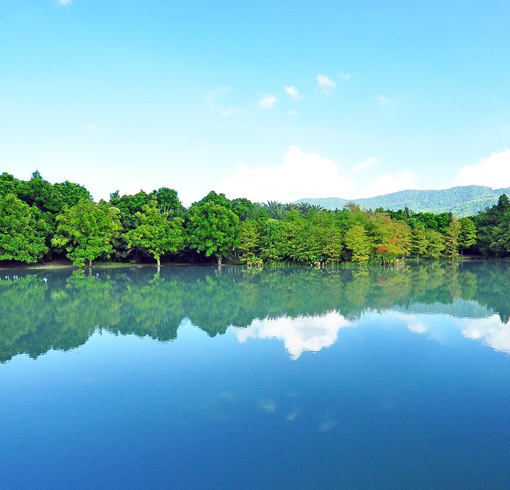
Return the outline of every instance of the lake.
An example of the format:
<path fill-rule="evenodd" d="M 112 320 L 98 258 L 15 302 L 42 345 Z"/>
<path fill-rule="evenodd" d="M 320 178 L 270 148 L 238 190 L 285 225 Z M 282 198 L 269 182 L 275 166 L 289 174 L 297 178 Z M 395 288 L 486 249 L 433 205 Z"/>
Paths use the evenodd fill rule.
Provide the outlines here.
<path fill-rule="evenodd" d="M 408 266 L 401 270 L 278 268 L 255 270 L 233 267 L 169 267 L 156 274 L 156 268 L 93 269 L 91 274 L 66 270 L 0 271 L 0 489 L 336 489 L 509 489 L 510 475 L 510 262 L 468 262 L 457 264 L 429 263 Z"/>

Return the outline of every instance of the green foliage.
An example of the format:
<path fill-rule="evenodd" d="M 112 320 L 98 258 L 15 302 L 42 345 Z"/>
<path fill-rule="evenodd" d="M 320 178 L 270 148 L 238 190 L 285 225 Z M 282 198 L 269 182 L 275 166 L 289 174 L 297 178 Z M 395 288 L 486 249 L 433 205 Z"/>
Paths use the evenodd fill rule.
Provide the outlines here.
<path fill-rule="evenodd" d="M 477 238 L 476 226 L 471 218 L 466 217 L 460 219 L 460 230 L 458 239 L 459 243 L 459 248 L 463 250 L 469 249 L 471 247 L 476 244 Z"/>
<path fill-rule="evenodd" d="M 242 221 L 240 225 L 239 245 L 238 249 L 240 253 L 241 260 L 252 265 L 258 263 L 260 254 L 260 235 L 256 221 L 248 220 L 250 221 Z"/>
<path fill-rule="evenodd" d="M 275 219 L 269 219 L 264 224 L 262 229 L 260 241 L 261 245 L 261 257 L 264 262 L 271 263 L 280 262 L 284 260 L 287 246 L 286 227 L 283 222 Z"/>
<path fill-rule="evenodd" d="M 477 231 L 477 246 L 481 253 L 485 256 L 505 257 L 510 256 L 510 201 L 507 195 L 501 195 L 496 204 L 475 216 L 474 221 Z"/>
<path fill-rule="evenodd" d="M 143 190 L 133 195 L 119 195 L 118 191 L 110 195 L 110 202 L 111 206 L 117 208 L 120 212 L 120 219 L 123 229 L 127 231 L 131 230 L 136 226 L 137 220 L 136 213 L 141 212 L 143 207 L 144 206 L 149 204 L 152 198 L 144 191 Z"/>
<path fill-rule="evenodd" d="M 159 207 L 163 212 L 168 214 L 169 218 L 180 217 L 185 213 L 185 209 L 178 197 L 178 194 L 176 190 L 165 187 L 163 187 L 151 193 L 151 196 L 155 197 Z"/>
<path fill-rule="evenodd" d="M 125 234 L 124 238 L 127 242 L 129 247 L 135 246 L 147 252 L 156 260 L 159 266 L 161 256 L 167 253 L 175 253 L 182 249 L 184 245 L 183 220 L 180 218 L 169 219 L 169 213 L 160 211 L 155 200 L 149 205 L 144 205 L 141 212 L 136 212 L 137 223 L 136 227 Z"/>
<path fill-rule="evenodd" d="M 459 238 L 461 227 L 461 223 L 457 220 L 452 220 L 448 227 L 446 237 L 446 252 L 449 257 L 452 258 L 458 257 L 459 253 L 458 251 L 459 245 Z"/>
<path fill-rule="evenodd" d="M 45 241 L 49 230 L 46 222 L 41 218 L 41 214 L 35 207 L 31 207 L 16 197 L 12 194 L 8 194 L 0 199 L 0 260 L 10 260 L 31 263 L 39 261 L 48 251 Z"/>
<path fill-rule="evenodd" d="M 74 265 L 81 266 L 88 260 L 90 266 L 92 261 L 102 255 L 109 257 L 113 250 L 112 242 L 121 230 L 121 225 L 119 217 L 119 210 L 104 202 L 97 204 L 93 202 L 82 201 L 57 217 L 57 230 L 52 242 L 54 247 L 65 249 L 68 258 L 72 261 Z"/>
<path fill-rule="evenodd" d="M 441 257 L 446 248 L 445 244 L 445 240 L 444 236 L 440 233 L 434 230 L 426 230 L 426 234 L 427 244 L 426 253 L 429 258 L 437 259 Z"/>
<path fill-rule="evenodd" d="M 352 253 L 351 259 L 353 262 L 361 265 L 368 263 L 371 254 L 372 244 L 364 226 L 361 224 L 356 224 L 345 233 L 345 242 L 347 249 Z"/>
<path fill-rule="evenodd" d="M 428 241 L 424 225 L 419 224 L 412 230 L 411 239 L 411 247 L 410 249 L 412 254 L 419 258 L 421 256 L 425 254 L 427 250 L 428 245 Z"/>
<path fill-rule="evenodd" d="M 218 263 L 231 256 L 235 248 L 239 246 L 239 240 L 240 226 L 239 217 L 230 209 L 230 205 L 223 194 L 210 193 L 207 197 L 191 206 L 186 217 L 186 227 L 188 235 L 188 242 L 190 247 L 200 253 L 204 253 L 206 257 L 214 256 L 218 259 Z M 221 204 L 224 201 L 226 205 Z"/>

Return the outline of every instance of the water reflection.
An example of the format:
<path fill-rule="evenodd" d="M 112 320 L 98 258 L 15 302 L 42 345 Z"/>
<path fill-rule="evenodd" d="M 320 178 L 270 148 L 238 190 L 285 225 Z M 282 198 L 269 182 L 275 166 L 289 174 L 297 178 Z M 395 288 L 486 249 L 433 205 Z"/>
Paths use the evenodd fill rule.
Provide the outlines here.
<path fill-rule="evenodd" d="M 332 312 L 325 315 L 301 316 L 294 318 L 285 316 L 274 318 L 256 319 L 247 327 L 243 328 L 233 327 L 237 337 L 241 344 L 250 338 L 275 338 L 282 341 L 292 360 L 298 359 L 304 351 L 317 352 L 334 344 L 337 339 L 340 328 L 354 325 L 337 312 Z"/>
<path fill-rule="evenodd" d="M 182 319 L 187 319 L 212 337 L 224 334 L 231 325 L 240 343 L 255 338 L 275 338 L 282 341 L 292 359 L 297 359 L 306 351 L 316 352 L 334 344 L 341 328 L 355 326 L 364 315 L 392 311 L 405 317 L 410 331 L 434 336 L 435 315 L 446 315 L 466 338 L 480 340 L 497 350 L 510 352 L 510 301 L 508 297 L 510 264 L 506 262 L 490 262 L 447 264 L 435 263 L 410 267 L 399 271 L 375 269 L 362 276 L 349 269 L 329 270 L 312 270 L 305 268 L 266 269 L 258 272 L 240 268 L 185 267 L 164 269 L 157 275 L 151 268 L 99 271 L 91 275 L 71 271 L 18 272 L 4 272 L 0 281 L 0 361 L 4 362 L 23 352 L 34 358 L 52 349 L 65 351 L 83 344 L 98 329 L 121 335 L 148 336 L 161 342 L 176 339 Z"/>

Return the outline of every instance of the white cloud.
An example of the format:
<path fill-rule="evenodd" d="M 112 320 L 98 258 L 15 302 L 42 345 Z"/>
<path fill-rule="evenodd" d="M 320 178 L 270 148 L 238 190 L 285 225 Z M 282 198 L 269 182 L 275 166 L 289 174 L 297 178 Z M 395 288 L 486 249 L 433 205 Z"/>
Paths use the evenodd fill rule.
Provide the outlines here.
<path fill-rule="evenodd" d="M 351 74 L 344 74 L 340 73 L 339 76 L 340 79 L 343 80 L 347 80 L 351 78 Z"/>
<path fill-rule="evenodd" d="M 461 169 L 454 180 L 455 185 L 469 185 L 471 184 L 488 186 L 494 188 L 510 187 L 510 149 L 494 153 L 487 158 L 481 158 L 478 164 L 466 166 Z"/>
<path fill-rule="evenodd" d="M 222 97 L 227 94 L 232 90 L 231 87 L 227 86 L 222 86 L 224 87 L 220 87 L 217 89 L 213 89 L 209 90 L 206 96 L 206 102 L 210 103 Z"/>
<path fill-rule="evenodd" d="M 353 172 L 356 173 L 367 171 L 380 162 L 380 160 L 376 158 L 372 157 L 368 157 L 365 161 L 360 162 L 354 167 Z"/>
<path fill-rule="evenodd" d="M 233 198 L 243 196 L 255 201 L 278 200 L 282 202 L 292 202 L 304 197 L 320 197 L 343 196 L 352 193 L 352 182 L 349 178 L 340 176 L 337 165 L 333 161 L 318 154 L 304 154 L 298 147 L 290 146 L 283 160 L 283 164 L 272 167 L 249 167 L 243 163 L 239 165 L 233 175 L 219 183 L 218 190 Z"/>
<path fill-rule="evenodd" d="M 469 318 L 457 319 L 454 322 L 461 330 L 463 336 L 470 339 L 481 341 L 495 350 L 510 353 L 510 329 L 508 325 L 502 323 L 499 315 L 495 314 L 490 317 L 479 319 L 473 319 Z"/>
<path fill-rule="evenodd" d="M 390 104 L 390 99 L 384 96 L 380 95 L 376 97 L 378 98 L 377 99 L 378 103 L 384 106 L 389 106 Z"/>
<path fill-rule="evenodd" d="M 331 92 L 331 90 L 337 86 L 337 83 L 331 80 L 328 76 L 324 75 L 317 75 L 316 79 L 320 88 L 325 95 L 329 95 Z"/>
<path fill-rule="evenodd" d="M 229 107 L 228 108 L 224 110 L 219 110 L 218 113 L 226 117 L 231 116 L 235 114 L 235 110 L 233 108 Z"/>
<path fill-rule="evenodd" d="M 421 178 L 420 176 L 409 171 L 402 171 L 392 174 L 384 174 L 375 179 L 371 179 L 368 187 L 364 189 L 359 197 L 370 197 L 382 195 L 403 190 L 416 189 L 417 187 L 417 183 Z"/>
<path fill-rule="evenodd" d="M 288 112 L 289 115 L 294 117 L 297 116 L 297 110 L 294 109 L 289 111 Z"/>
<path fill-rule="evenodd" d="M 300 95 L 299 91 L 295 88 L 291 86 L 284 86 L 284 89 L 285 91 L 293 100 L 298 101 L 303 99 L 302 95 Z"/>
<path fill-rule="evenodd" d="M 258 402 L 259 406 L 261 410 L 267 413 L 273 413 L 275 412 L 277 407 L 276 406 L 275 402 L 271 399 L 259 399 Z"/>
<path fill-rule="evenodd" d="M 337 421 L 328 411 L 324 416 L 320 423 L 318 428 L 318 432 L 323 433 L 324 433 L 328 432 L 334 428 L 338 425 Z"/>
<path fill-rule="evenodd" d="M 205 98 L 205 106 L 216 111 L 220 114 L 225 117 L 231 116 L 235 114 L 235 110 L 231 107 L 222 104 L 222 100 L 232 89 L 228 86 L 223 86 L 216 89 L 209 90 Z"/>
<path fill-rule="evenodd" d="M 271 95 L 265 97 L 260 100 L 259 101 L 257 105 L 260 110 L 265 110 L 272 109 L 278 100 L 275 96 Z"/>
<path fill-rule="evenodd" d="M 334 344 L 337 339 L 339 328 L 351 326 L 351 322 L 337 312 L 332 312 L 326 315 L 316 316 L 303 316 L 295 318 L 281 317 L 273 319 L 267 318 L 262 320 L 256 319 L 246 328 L 233 327 L 239 342 L 243 343 L 249 338 L 276 338 L 282 341 L 292 360 L 298 359 L 304 351 L 317 352 Z"/>
<path fill-rule="evenodd" d="M 57 0 L 57 3 L 61 5 L 66 6 L 72 4 L 72 0 Z"/>

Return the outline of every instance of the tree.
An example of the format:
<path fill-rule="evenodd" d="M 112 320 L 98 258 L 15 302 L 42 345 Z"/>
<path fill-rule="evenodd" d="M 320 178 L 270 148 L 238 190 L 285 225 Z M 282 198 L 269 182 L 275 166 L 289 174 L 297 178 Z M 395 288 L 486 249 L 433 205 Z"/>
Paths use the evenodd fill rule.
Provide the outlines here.
<path fill-rule="evenodd" d="M 165 187 L 163 187 L 150 194 L 155 197 L 157 201 L 159 207 L 163 212 L 168 213 L 169 218 L 177 217 L 181 217 L 185 211 L 185 209 L 178 197 L 178 194 L 176 190 Z"/>
<path fill-rule="evenodd" d="M 346 247 L 352 252 L 352 261 L 359 264 L 366 264 L 370 257 L 371 247 L 371 243 L 364 226 L 361 224 L 356 224 L 345 233 L 345 241 Z"/>
<path fill-rule="evenodd" d="M 0 197 L 0 260 L 11 260 L 30 263 L 34 263 L 41 259 L 48 251 L 45 241 L 48 231 L 45 221 L 41 219 L 41 213 L 35 207 L 31 207 L 12 194 L 8 194 L 4 197 Z"/>
<path fill-rule="evenodd" d="M 431 230 L 426 230 L 427 246 L 426 253 L 428 257 L 433 258 L 440 258 L 445 249 L 445 241 L 444 236 L 440 233 L 434 230 L 430 229 Z"/>
<path fill-rule="evenodd" d="M 458 254 L 459 242 L 459 237 L 461 229 L 461 225 L 459 220 L 453 219 L 448 226 L 446 237 L 446 251 L 449 257 L 452 258 L 458 257 L 459 253 Z"/>
<path fill-rule="evenodd" d="M 411 253 L 419 258 L 420 256 L 425 254 L 428 246 L 428 242 L 424 226 L 420 224 L 415 227 L 412 231 L 411 238 Z"/>
<path fill-rule="evenodd" d="M 123 228 L 128 231 L 134 228 L 137 222 L 136 213 L 142 211 L 142 206 L 149 204 L 152 198 L 144 191 L 142 190 L 136 194 L 130 195 L 124 195 L 120 196 L 118 190 L 110 195 L 110 205 L 120 210 L 120 218 Z"/>
<path fill-rule="evenodd" d="M 86 260 L 91 267 L 93 259 L 94 260 L 104 253 L 108 258 L 113 251 L 112 242 L 121 229 L 119 210 L 104 202 L 98 204 L 94 202 L 81 201 L 57 217 L 57 230 L 52 242 L 53 246 L 66 250 L 68 258 L 73 261 L 73 265 L 83 266 Z"/>
<path fill-rule="evenodd" d="M 158 269 L 160 266 L 160 257 L 166 253 L 175 253 L 183 248 L 184 244 L 184 237 L 182 224 L 183 220 L 180 218 L 174 218 L 170 220 L 168 212 L 162 212 L 157 206 L 157 202 L 153 201 L 150 205 L 144 205 L 141 212 L 136 212 L 137 223 L 137 227 L 123 235 L 129 247 L 135 246 L 149 253 L 157 262 Z"/>
<path fill-rule="evenodd" d="M 373 230 L 372 236 L 377 260 L 384 264 L 393 263 L 397 257 L 402 257 L 409 254 L 410 240 L 410 230 L 408 225 L 404 223 L 392 221 L 390 217 L 387 213 L 377 213 L 371 217 L 370 224 Z"/>
<path fill-rule="evenodd" d="M 460 231 L 458 240 L 459 242 L 459 248 L 464 251 L 474 245 L 475 245 L 477 236 L 476 231 L 476 227 L 472 219 L 466 217 L 460 219 Z"/>
<path fill-rule="evenodd" d="M 196 249 L 199 253 L 204 252 L 206 257 L 215 256 L 218 261 L 218 265 L 221 265 L 223 259 L 229 257 L 232 253 L 235 247 L 239 247 L 239 235 L 240 229 L 239 218 L 232 210 L 225 206 L 217 203 L 220 199 L 215 198 L 223 196 L 211 193 L 209 195 L 215 199 L 207 200 L 193 204 L 188 211 L 185 224 L 188 234 L 189 245 L 191 249 Z"/>
<path fill-rule="evenodd" d="M 250 265 L 260 263 L 260 235 L 256 221 L 250 220 L 241 222 L 240 228 L 239 245 L 238 249 L 241 256 L 241 260 Z"/>
<path fill-rule="evenodd" d="M 286 225 L 282 221 L 274 219 L 269 219 L 264 224 L 262 229 L 260 241 L 261 245 L 261 256 L 264 262 L 279 262 L 284 259 L 288 241 L 286 235 Z"/>

